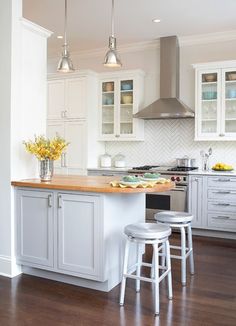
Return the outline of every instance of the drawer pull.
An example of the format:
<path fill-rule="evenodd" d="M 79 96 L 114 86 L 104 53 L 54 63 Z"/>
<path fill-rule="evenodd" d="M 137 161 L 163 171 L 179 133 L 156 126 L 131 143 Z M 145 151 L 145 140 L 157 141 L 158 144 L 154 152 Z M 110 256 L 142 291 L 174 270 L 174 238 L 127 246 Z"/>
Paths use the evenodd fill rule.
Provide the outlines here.
<path fill-rule="evenodd" d="M 230 182 L 231 180 L 232 179 L 220 178 L 216 180 L 213 181 L 218 182 Z"/>
<path fill-rule="evenodd" d="M 216 217 L 212 217 L 213 219 L 217 219 L 220 220 L 218 219 L 223 220 L 227 220 L 231 218 L 228 216 L 217 216 Z"/>
<path fill-rule="evenodd" d="M 227 191 L 215 191 L 212 193 L 225 194 L 232 194 L 235 192 Z"/>
<path fill-rule="evenodd" d="M 58 195 L 58 208 L 62 208 L 62 196 L 60 195 Z"/>
<path fill-rule="evenodd" d="M 50 193 L 48 196 L 48 207 L 52 207 L 52 196 Z"/>
<path fill-rule="evenodd" d="M 224 207 L 229 206 L 236 206 L 236 205 L 227 203 L 214 203 L 214 205 L 221 206 L 226 206 Z"/>

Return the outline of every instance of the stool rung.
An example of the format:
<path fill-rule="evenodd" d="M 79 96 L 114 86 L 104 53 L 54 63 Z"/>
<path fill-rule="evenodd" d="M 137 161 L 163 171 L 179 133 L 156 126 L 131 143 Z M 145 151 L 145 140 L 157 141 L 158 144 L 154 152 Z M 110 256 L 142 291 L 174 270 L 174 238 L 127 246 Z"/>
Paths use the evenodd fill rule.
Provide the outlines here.
<path fill-rule="evenodd" d="M 174 246 L 170 245 L 170 249 L 177 250 L 181 250 L 181 246 Z M 186 247 L 186 251 L 190 250 L 188 249 L 190 248 Z"/>
<path fill-rule="evenodd" d="M 166 277 L 167 275 L 170 271 L 170 269 L 167 269 L 159 278 L 159 282 L 160 282 L 164 279 L 165 275 Z"/>
<path fill-rule="evenodd" d="M 133 275 L 128 273 L 123 275 L 125 276 L 124 277 L 133 279 L 142 281 L 151 282 L 151 283 L 155 282 L 155 279 L 154 278 L 150 278 L 146 277 Z M 170 271 L 170 269 L 167 270 L 159 277 L 157 281 L 160 282 Z"/>

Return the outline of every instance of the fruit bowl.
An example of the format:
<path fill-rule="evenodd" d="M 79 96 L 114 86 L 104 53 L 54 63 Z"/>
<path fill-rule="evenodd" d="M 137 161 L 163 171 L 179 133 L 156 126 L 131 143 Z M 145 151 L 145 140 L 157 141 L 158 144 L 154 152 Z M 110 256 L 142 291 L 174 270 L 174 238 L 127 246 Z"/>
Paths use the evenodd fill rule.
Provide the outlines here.
<path fill-rule="evenodd" d="M 216 163 L 212 168 L 212 170 L 217 171 L 229 172 L 234 170 L 233 166 L 231 165 L 230 165 L 223 163 Z"/>

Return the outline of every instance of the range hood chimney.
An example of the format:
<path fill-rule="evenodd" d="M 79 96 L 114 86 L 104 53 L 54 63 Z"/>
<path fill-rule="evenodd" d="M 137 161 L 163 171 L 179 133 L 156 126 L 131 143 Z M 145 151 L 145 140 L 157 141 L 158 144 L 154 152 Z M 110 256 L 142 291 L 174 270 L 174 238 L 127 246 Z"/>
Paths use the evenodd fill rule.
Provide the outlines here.
<path fill-rule="evenodd" d="M 168 37 L 164 37 L 160 38 L 160 98 L 145 108 L 134 115 L 134 118 L 149 119 L 169 119 L 190 118 L 194 118 L 194 113 L 189 107 L 179 100 L 179 46 L 177 36 L 172 36 Z"/>

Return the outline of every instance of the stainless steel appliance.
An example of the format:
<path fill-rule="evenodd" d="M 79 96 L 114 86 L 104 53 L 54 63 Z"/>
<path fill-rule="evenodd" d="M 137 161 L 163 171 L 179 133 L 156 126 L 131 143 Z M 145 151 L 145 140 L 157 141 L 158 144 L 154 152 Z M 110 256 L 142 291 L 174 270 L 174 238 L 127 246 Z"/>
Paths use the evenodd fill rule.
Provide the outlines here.
<path fill-rule="evenodd" d="M 176 187 L 168 192 L 156 193 L 150 193 L 146 194 L 146 220 L 150 221 L 154 221 L 154 214 L 159 211 L 165 210 L 182 211 L 188 211 L 188 193 L 189 181 L 188 172 L 192 170 L 197 169 L 196 167 L 168 167 L 153 165 L 146 165 L 144 166 L 136 167 L 128 171 L 129 173 L 133 173 L 138 176 L 148 171 L 151 172 L 156 172 L 160 173 L 162 177 L 170 179 L 176 183 Z"/>

